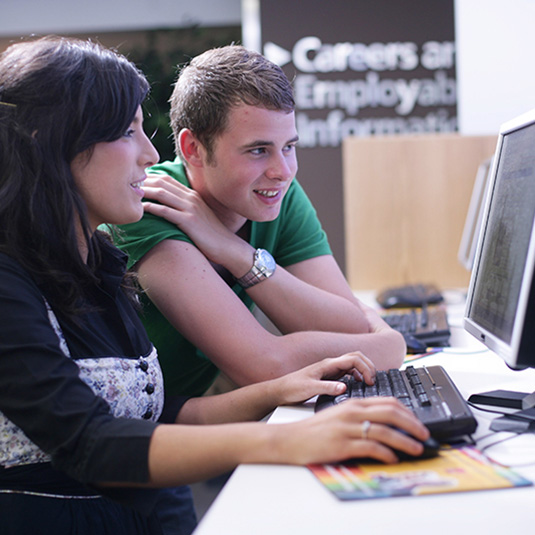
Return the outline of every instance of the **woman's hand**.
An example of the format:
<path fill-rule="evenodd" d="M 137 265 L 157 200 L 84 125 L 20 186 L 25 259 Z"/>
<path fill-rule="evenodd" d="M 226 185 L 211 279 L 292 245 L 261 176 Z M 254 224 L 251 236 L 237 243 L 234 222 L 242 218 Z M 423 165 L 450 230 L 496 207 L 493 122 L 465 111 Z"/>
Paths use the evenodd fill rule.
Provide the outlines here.
<path fill-rule="evenodd" d="M 189 399 L 179 413 L 177 423 L 196 424 L 212 424 L 228 422 L 249 421 L 260 419 L 278 406 L 302 402 L 318 394 L 338 395 L 344 392 L 346 388 L 345 383 L 335 380 L 346 374 L 352 374 L 372 385 L 375 378 L 375 368 L 369 359 L 357 352 L 334 358 L 325 359 L 292 373 L 272 380 L 256 383 L 215 396 L 205 396 Z"/>
<path fill-rule="evenodd" d="M 273 380 L 273 385 L 278 393 L 278 405 L 290 404 L 304 401 L 318 394 L 337 395 L 342 394 L 346 388 L 345 384 L 337 380 L 347 374 L 354 375 L 357 379 L 362 380 L 369 384 L 374 384 L 376 371 L 375 367 L 371 361 L 360 352 L 354 352 L 335 358 L 328 358 L 277 379 Z"/>
<path fill-rule="evenodd" d="M 277 452 L 280 462 L 294 464 L 305 464 L 338 462 L 355 458 L 369 458 L 388 463 L 393 463 L 399 460 L 392 449 L 397 449 L 416 456 L 422 453 L 423 447 L 419 441 L 429 439 L 429 431 L 410 411 L 393 398 L 373 398 L 348 400 L 341 404 L 322 411 L 307 419 L 294 423 L 275 426 L 277 436 L 273 442 L 279 448 Z M 396 428 L 403 430 L 413 436 L 414 439 L 396 430 Z"/>

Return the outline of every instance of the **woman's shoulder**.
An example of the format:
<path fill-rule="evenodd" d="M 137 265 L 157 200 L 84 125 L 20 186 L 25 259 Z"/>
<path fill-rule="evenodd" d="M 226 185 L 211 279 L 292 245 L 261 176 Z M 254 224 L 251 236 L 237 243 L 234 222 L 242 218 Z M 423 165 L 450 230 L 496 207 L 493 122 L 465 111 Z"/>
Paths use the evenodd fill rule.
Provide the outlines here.
<path fill-rule="evenodd" d="M 40 291 L 36 283 L 29 273 L 19 261 L 6 253 L 0 252 L 0 291 L 2 296 L 17 294 L 19 295 L 24 292 L 30 293 L 36 295 L 40 295 Z"/>
<path fill-rule="evenodd" d="M 26 278 L 30 279 L 28 272 L 18 260 L 6 253 L 0 251 L 0 271 L 7 273 L 12 273 L 17 275 L 21 278 Z M 1 283 L 1 276 L 0 281 Z"/>

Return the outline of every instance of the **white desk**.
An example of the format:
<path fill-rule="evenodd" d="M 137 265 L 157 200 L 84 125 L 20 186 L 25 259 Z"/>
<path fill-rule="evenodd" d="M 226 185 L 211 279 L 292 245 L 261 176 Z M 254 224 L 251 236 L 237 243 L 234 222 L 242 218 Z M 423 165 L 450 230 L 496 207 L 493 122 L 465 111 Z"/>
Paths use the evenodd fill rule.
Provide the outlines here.
<path fill-rule="evenodd" d="M 194 535 L 334 535 L 338 533 L 434 535 L 478 533 L 486 535 L 515 535 L 532 533 L 535 520 L 535 487 L 410 497 L 402 497 L 344 502 L 339 500 L 326 489 L 307 468 L 275 465 L 243 465 L 238 467 L 201 522 Z M 502 361 L 463 331 L 456 323 L 456 316 L 452 313 L 452 349 L 413 362 L 414 366 L 440 364 L 445 367 L 464 396 L 477 392 L 499 388 L 526 391 L 535 391 L 535 369 L 517 372 L 508 369 Z M 535 434 L 516 436 L 509 433 L 489 434 L 488 425 L 495 416 L 475 410 L 479 425 L 474 437 L 481 448 L 500 438 L 515 436 L 510 440 L 492 447 L 485 452 L 498 462 L 515 467 L 516 471 L 535 482 Z M 309 417 L 314 410 L 310 407 L 279 407 L 272 416 L 269 423 L 282 423 Z"/>

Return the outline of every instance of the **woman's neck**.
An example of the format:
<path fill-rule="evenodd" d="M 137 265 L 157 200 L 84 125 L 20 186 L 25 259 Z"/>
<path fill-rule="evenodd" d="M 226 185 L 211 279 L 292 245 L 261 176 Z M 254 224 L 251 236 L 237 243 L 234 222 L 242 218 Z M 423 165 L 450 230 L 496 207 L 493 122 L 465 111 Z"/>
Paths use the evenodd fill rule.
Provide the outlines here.
<path fill-rule="evenodd" d="M 78 248 L 82 261 L 87 264 L 89 252 L 88 240 L 85 235 L 82 226 L 80 222 L 78 222 L 77 227 L 77 234 Z"/>

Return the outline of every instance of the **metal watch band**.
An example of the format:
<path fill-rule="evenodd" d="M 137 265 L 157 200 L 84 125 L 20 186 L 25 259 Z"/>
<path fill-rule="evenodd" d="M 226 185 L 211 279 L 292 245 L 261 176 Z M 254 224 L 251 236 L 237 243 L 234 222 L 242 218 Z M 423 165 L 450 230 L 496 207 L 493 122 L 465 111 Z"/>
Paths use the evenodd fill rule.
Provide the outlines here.
<path fill-rule="evenodd" d="M 242 288 L 247 289 L 270 277 L 275 272 L 276 264 L 273 258 L 269 252 L 263 249 L 257 249 L 255 252 L 253 265 L 250 271 L 240 278 L 236 279 Z"/>

